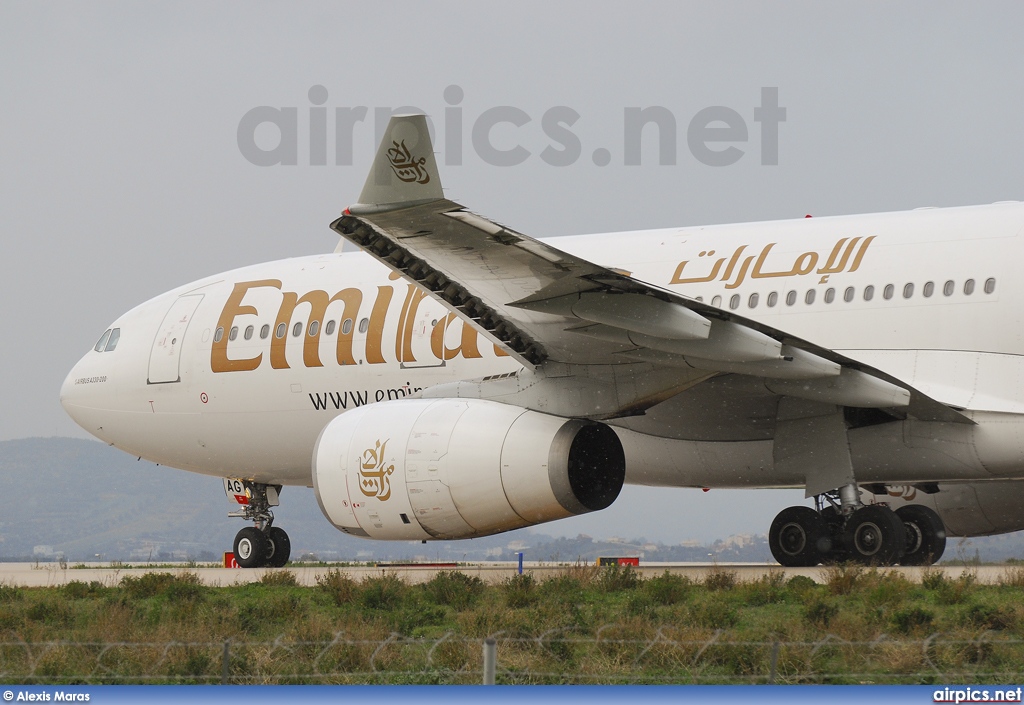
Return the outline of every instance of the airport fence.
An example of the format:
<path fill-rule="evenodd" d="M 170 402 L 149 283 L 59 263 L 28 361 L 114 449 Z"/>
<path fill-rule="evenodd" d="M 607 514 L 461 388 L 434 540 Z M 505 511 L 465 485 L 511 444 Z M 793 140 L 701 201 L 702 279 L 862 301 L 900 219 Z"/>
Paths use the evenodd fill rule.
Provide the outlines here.
<path fill-rule="evenodd" d="M 331 641 L 297 641 L 280 637 L 272 641 L 106 643 L 1 641 L 0 646 L 0 680 L 9 683 L 40 684 L 134 684 L 157 683 L 290 684 L 559 684 L 732 684 L 769 683 L 792 684 L 872 683 L 897 684 L 1019 683 L 1024 677 L 1024 641 L 989 631 L 972 640 L 948 639 L 937 633 L 920 640 L 882 636 L 869 641 L 848 641 L 829 635 L 817 641 L 737 641 L 721 630 L 704 640 L 676 640 L 666 628 L 650 638 L 632 638 L 629 624 L 611 624 L 585 635 L 557 629 L 529 639 L 502 633 L 481 640 L 448 633 L 432 638 L 417 638 L 395 634 L 378 641 L 351 639 L 339 632 Z"/>

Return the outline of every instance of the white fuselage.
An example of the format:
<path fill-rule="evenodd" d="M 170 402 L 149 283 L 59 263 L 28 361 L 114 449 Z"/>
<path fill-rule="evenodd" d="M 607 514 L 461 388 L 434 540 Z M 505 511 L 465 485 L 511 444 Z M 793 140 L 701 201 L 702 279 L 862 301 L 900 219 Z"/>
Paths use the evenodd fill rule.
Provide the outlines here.
<path fill-rule="evenodd" d="M 367 255 L 352 253 L 295 258 L 242 268 L 188 284 L 135 307 L 109 326 L 121 334 L 113 351 L 87 353 L 72 370 L 60 391 L 63 405 L 83 428 L 108 443 L 161 464 L 217 476 L 243 477 L 266 483 L 309 485 L 311 456 L 318 433 L 335 416 L 359 405 L 403 398 L 433 384 L 514 372 L 522 365 L 496 348 L 489 339 Z M 1024 287 L 1014 268 L 1024 257 L 1024 205 L 1017 204 L 565 237 L 551 244 L 601 265 L 627 271 L 636 278 L 765 323 L 885 371 L 944 403 L 976 412 L 1024 415 L 1022 313 Z M 756 482 L 735 480 L 735 456 L 723 457 L 720 468 L 706 453 L 697 470 L 648 467 L 628 471 L 627 481 L 661 484 L 783 485 L 797 480 L 764 475 Z M 764 439 L 750 442 L 752 458 L 764 454 Z"/>

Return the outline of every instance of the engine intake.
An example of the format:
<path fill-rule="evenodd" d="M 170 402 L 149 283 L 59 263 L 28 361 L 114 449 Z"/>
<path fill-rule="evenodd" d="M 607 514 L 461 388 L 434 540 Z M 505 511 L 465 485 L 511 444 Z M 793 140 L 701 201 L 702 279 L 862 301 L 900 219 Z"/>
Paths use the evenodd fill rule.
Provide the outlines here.
<path fill-rule="evenodd" d="M 625 479 L 624 451 L 616 433 L 603 423 L 552 416 L 497 402 L 475 399 L 405 399 L 357 408 L 335 418 L 322 430 L 313 454 L 313 480 L 317 498 L 324 515 L 342 532 L 379 539 L 458 539 L 492 534 L 603 509 L 616 500 Z"/>

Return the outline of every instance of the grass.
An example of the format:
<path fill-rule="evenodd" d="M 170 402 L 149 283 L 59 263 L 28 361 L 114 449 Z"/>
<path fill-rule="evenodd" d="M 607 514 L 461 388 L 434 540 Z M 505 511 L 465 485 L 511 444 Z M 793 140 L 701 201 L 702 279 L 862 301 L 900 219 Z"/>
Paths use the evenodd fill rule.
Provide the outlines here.
<path fill-rule="evenodd" d="M 443 571 L 427 582 L 413 586 L 387 573 L 355 581 L 339 570 L 328 570 L 313 587 L 300 587 L 291 571 L 269 571 L 253 584 L 208 588 L 190 571 L 126 576 L 112 585 L 72 580 L 61 587 L 29 588 L 0 585 L 0 669 L 10 681 L 36 683 L 219 682 L 224 641 L 230 643 L 230 676 L 233 683 L 476 683 L 480 680 L 482 640 L 489 635 L 498 639 L 499 683 L 696 683 L 765 682 L 775 648 L 779 683 L 967 683 L 981 680 L 1013 682 L 1024 678 L 1024 569 L 1011 567 L 996 585 L 980 585 L 969 571 L 954 580 L 928 571 L 919 585 L 890 572 L 837 565 L 825 574 L 824 584 L 771 571 L 755 581 L 743 582 L 731 571 L 711 570 L 701 582 L 668 573 L 644 580 L 633 569 L 574 565 L 543 581 L 525 572 L 492 587 L 459 571 Z"/>

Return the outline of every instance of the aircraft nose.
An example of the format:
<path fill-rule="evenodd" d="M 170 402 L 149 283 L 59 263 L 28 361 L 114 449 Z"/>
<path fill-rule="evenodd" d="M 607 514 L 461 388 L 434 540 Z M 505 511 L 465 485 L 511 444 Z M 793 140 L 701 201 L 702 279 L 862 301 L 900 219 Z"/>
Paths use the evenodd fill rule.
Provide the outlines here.
<path fill-rule="evenodd" d="M 70 371 L 61 385 L 59 401 L 68 415 L 80 426 L 94 435 L 104 424 L 102 415 L 111 408 L 113 390 L 108 380 L 106 365 L 104 365 L 91 354 L 86 354 Z"/>

